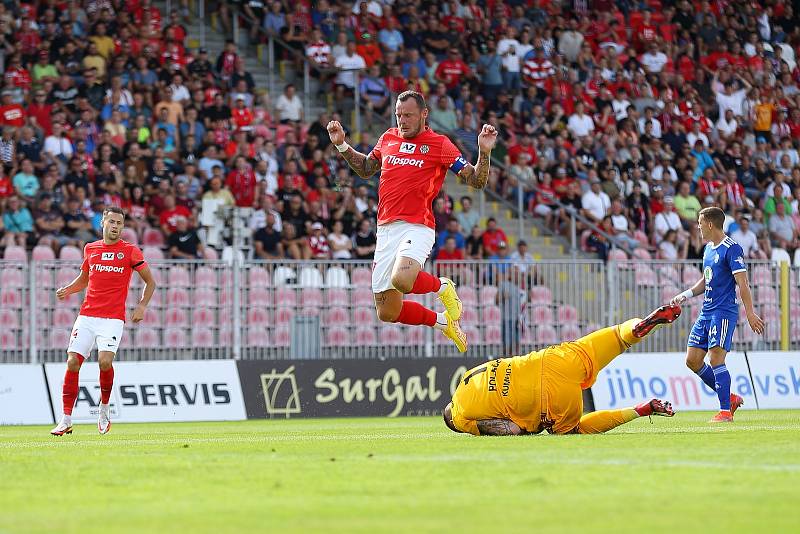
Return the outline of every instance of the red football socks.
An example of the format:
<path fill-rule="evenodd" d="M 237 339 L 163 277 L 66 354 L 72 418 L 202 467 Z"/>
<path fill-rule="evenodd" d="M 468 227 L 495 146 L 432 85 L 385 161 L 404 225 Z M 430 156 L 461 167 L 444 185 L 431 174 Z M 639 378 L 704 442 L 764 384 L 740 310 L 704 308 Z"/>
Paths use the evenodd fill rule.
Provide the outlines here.
<path fill-rule="evenodd" d="M 79 372 L 67 370 L 65 374 L 63 387 L 62 390 L 63 412 L 66 415 L 71 415 L 78 394 L 79 386 Z"/>
<path fill-rule="evenodd" d="M 439 278 L 425 271 L 420 271 L 417 276 L 411 291 L 414 294 L 424 294 L 438 292 L 441 286 Z"/>
<path fill-rule="evenodd" d="M 436 320 L 437 316 L 435 312 L 414 301 L 403 300 L 401 311 L 396 322 L 409 325 L 426 325 L 432 327 L 436 324 Z"/>
<path fill-rule="evenodd" d="M 100 383 L 101 395 L 101 404 L 108 404 L 113 386 L 114 372 L 113 366 L 108 369 L 100 371 L 99 379 Z"/>

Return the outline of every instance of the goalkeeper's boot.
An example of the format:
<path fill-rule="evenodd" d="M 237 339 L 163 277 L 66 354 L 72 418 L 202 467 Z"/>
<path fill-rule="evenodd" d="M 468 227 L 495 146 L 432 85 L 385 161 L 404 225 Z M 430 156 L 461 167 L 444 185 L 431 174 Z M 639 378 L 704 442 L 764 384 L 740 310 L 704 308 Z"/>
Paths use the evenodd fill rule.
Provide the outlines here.
<path fill-rule="evenodd" d="M 731 410 L 730 411 L 732 416 L 734 415 L 737 409 L 744 405 L 744 401 L 742 397 L 736 394 L 732 393 L 731 392 L 730 397 Z"/>
<path fill-rule="evenodd" d="M 454 320 L 459 321 L 462 314 L 463 306 L 461 301 L 456 292 L 456 287 L 454 283 L 451 279 L 444 277 L 440 277 L 441 285 L 445 286 L 438 297 L 448 313 Z"/>
<path fill-rule="evenodd" d="M 101 402 L 100 406 L 98 418 L 98 430 L 100 434 L 105 434 L 109 432 L 111 427 L 110 413 L 110 409 L 108 404 L 102 404 Z"/>
<path fill-rule="evenodd" d="M 719 410 L 721 411 L 708 422 L 713 423 L 729 423 L 733 422 L 733 416 L 731 410 Z"/>
<path fill-rule="evenodd" d="M 658 308 L 652 312 L 635 326 L 632 332 L 635 337 L 642 338 L 649 334 L 655 330 L 673 322 L 679 318 L 681 314 L 681 307 L 678 305 L 665 305 Z"/>
<path fill-rule="evenodd" d="M 647 402 L 637 405 L 634 409 L 639 416 L 658 416 L 671 417 L 676 415 L 670 402 L 655 398 Z"/>
<path fill-rule="evenodd" d="M 65 434 L 72 434 L 72 425 L 70 416 L 64 415 L 58 425 L 50 431 L 51 435 L 57 436 L 61 436 Z"/>
<path fill-rule="evenodd" d="M 466 335 L 461 328 L 458 320 L 454 320 L 446 310 L 444 314 L 447 321 L 447 326 L 442 329 L 442 333 L 448 338 L 454 342 L 459 352 L 463 353 L 466 352 L 468 344 Z"/>

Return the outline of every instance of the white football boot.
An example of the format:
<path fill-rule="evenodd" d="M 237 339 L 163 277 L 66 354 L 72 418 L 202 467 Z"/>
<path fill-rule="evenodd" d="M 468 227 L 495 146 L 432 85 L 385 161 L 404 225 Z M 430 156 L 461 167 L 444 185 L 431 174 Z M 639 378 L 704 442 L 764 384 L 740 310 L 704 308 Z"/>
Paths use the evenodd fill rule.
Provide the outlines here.
<path fill-rule="evenodd" d="M 102 404 L 101 402 L 100 406 L 98 418 L 98 430 L 100 434 L 105 434 L 109 432 L 111 427 L 110 413 L 110 409 L 108 404 Z"/>
<path fill-rule="evenodd" d="M 52 429 L 50 433 L 55 436 L 61 436 L 65 434 L 72 434 L 72 427 L 71 416 L 63 415 L 62 418 L 56 427 Z"/>

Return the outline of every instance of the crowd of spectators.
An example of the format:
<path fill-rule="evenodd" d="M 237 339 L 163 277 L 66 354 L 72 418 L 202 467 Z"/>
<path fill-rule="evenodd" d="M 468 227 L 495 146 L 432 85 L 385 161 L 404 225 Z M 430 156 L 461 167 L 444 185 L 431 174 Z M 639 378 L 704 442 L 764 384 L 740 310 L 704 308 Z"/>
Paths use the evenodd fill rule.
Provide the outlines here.
<path fill-rule="evenodd" d="M 215 58 L 203 48 L 189 49 L 184 10 L 162 13 L 150 0 L 20 1 L 0 1 L 0 47 L 4 59 L 0 135 L 0 245 L 79 245 L 98 236 L 101 209 L 112 204 L 125 208 L 134 238 L 159 244 L 173 257 L 199 257 L 207 247 L 225 245 L 203 212 L 216 204 L 252 208 L 253 253 L 260 258 L 369 258 L 374 250 L 377 180 L 354 176 L 330 144 L 325 127 L 330 118 L 341 119 L 358 83 L 373 131 L 350 132 L 353 146 L 367 153 L 391 111 L 391 95 L 410 88 L 427 95 L 432 128 L 449 133 L 472 155 L 481 123 L 488 122 L 501 131 L 489 187 L 506 198 L 523 196 L 525 206 L 555 232 L 568 232 L 573 211 L 605 231 L 580 228 L 585 246 L 607 255 L 611 237 L 626 250 L 642 249 L 665 258 L 697 258 L 702 252 L 694 221 L 702 206 L 719 205 L 731 216 L 727 228 L 752 257 L 771 257 L 777 248 L 793 254 L 800 246 L 800 90 L 795 51 L 800 42 L 800 30 L 791 3 L 732 0 L 719 2 L 578 0 L 574 2 L 532 1 L 250 1 L 213 3 L 225 31 L 238 14 L 253 43 L 272 33 L 323 68 L 363 69 L 319 74 L 322 91 L 333 95 L 334 113 L 309 118 L 292 84 L 273 95 L 256 86 L 237 45 L 230 40 Z M 433 206 L 439 233 L 436 257 L 490 258 L 509 254 L 509 240 L 491 219 L 483 229 L 470 201 L 441 195 Z M 296 57 L 278 46 L 284 60 Z"/>

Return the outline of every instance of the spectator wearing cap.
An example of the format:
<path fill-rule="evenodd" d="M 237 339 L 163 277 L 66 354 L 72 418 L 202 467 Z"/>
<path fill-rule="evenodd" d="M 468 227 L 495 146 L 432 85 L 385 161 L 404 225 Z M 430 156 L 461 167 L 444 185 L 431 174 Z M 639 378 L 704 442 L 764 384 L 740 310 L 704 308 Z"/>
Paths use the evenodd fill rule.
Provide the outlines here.
<path fill-rule="evenodd" d="M 311 232 L 307 239 L 308 243 L 308 248 L 311 254 L 311 259 L 331 259 L 331 254 L 330 247 L 327 239 L 323 232 L 324 230 L 324 225 L 320 222 L 314 222 L 311 226 Z"/>

